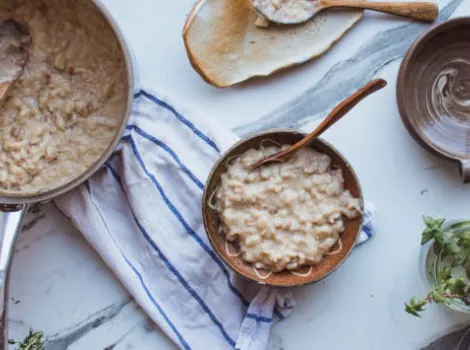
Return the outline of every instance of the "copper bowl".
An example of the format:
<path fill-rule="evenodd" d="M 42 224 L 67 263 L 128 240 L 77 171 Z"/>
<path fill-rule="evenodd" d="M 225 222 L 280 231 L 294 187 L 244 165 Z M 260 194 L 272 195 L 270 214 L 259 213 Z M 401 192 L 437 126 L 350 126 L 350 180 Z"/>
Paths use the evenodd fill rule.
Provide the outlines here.
<path fill-rule="evenodd" d="M 437 155 L 455 162 L 459 164 L 460 172 L 463 182 L 470 182 L 470 44 L 468 40 L 470 36 L 470 17 L 463 17 L 447 21 L 433 27 L 416 40 L 406 54 L 400 68 L 397 84 L 397 102 L 402 119 L 410 134 L 425 148 Z"/>
<path fill-rule="evenodd" d="M 299 276 L 286 271 L 271 274 L 267 279 L 260 279 L 254 271 L 252 265 L 244 261 L 238 256 L 234 257 L 227 254 L 225 247 L 225 236 L 219 232 L 220 221 L 218 213 L 208 207 L 209 198 L 220 182 L 221 174 L 226 171 L 226 160 L 243 153 L 250 148 L 259 148 L 261 140 L 270 139 L 282 144 L 292 144 L 305 137 L 304 133 L 291 129 L 273 129 L 251 136 L 237 143 L 226 152 L 214 165 L 209 175 L 202 198 L 202 211 L 205 230 L 214 249 L 224 262 L 231 267 L 234 271 L 250 280 L 263 284 L 286 287 L 291 286 L 299 286 L 318 281 L 331 273 L 343 263 L 349 255 L 359 236 L 362 225 L 362 216 L 352 220 L 345 220 L 345 230 L 341 235 L 343 246 L 341 252 L 335 255 L 326 256 L 321 262 L 313 266 L 312 272 L 307 276 Z M 344 180 L 344 187 L 349 190 L 354 197 L 361 199 L 361 208 L 364 209 L 362 191 L 357 177 L 349 163 L 335 148 L 320 138 L 311 143 L 310 147 L 331 157 L 332 165 L 342 169 Z M 304 267 L 296 272 L 303 273 L 308 271 L 310 267 Z"/>

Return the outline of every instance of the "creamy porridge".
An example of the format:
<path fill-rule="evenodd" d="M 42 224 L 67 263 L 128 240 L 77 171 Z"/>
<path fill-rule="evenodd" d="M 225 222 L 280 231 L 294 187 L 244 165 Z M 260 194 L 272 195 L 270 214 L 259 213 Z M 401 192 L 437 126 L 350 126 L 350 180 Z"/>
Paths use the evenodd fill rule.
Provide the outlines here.
<path fill-rule="evenodd" d="M 251 263 L 257 268 L 278 272 L 286 269 L 294 270 L 304 265 L 312 265 L 320 262 L 336 243 L 344 229 L 344 218 L 353 219 L 360 215 L 361 205 L 360 200 L 352 197 L 351 192 L 344 190 L 342 171 L 331 167 L 331 160 L 328 156 L 307 148 L 301 150 L 284 163 L 272 163 L 250 172 L 251 165 L 266 156 L 289 147 L 285 145 L 281 148 L 273 146 L 259 149 L 251 149 L 232 161 L 227 170 L 221 177 L 221 182 L 214 199 L 222 221 L 227 241 L 236 243 L 244 260 Z"/>
<path fill-rule="evenodd" d="M 303 22 L 310 19 L 315 10 L 315 0 L 253 0 L 253 6 L 266 17 L 272 21 L 279 23 Z"/>
<path fill-rule="evenodd" d="M 88 1 L 42 0 L 2 0 L 0 4 L 0 18 L 12 18 L 26 24 L 32 33 L 33 43 L 30 49 L 28 62 L 22 75 L 9 91 L 7 97 L 0 105 L 1 124 L 0 157 L 0 191 L 6 193 L 35 193 L 39 191 L 57 187 L 80 175 L 97 161 L 113 140 L 124 114 L 127 96 L 125 64 L 118 40 L 100 13 Z"/>

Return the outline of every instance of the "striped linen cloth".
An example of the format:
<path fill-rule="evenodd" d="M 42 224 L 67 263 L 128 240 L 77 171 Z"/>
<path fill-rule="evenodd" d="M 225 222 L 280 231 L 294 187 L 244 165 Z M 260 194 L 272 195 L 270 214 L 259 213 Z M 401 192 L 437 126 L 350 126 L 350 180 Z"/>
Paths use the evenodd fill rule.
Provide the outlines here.
<path fill-rule="evenodd" d="M 145 89 L 136 94 L 130 122 L 117 150 L 103 168 L 81 186 L 54 201 L 56 206 L 81 232 L 153 321 L 158 324 L 181 349 L 219 349 L 262 350 L 266 348 L 271 326 L 288 315 L 295 304 L 290 292 L 248 282 L 230 271 L 212 249 L 204 231 L 201 214 L 201 197 L 205 181 L 212 166 L 221 153 L 237 140 L 236 136 L 226 129 L 198 113 L 178 110 Z M 374 232 L 369 210 L 360 242 L 370 237 Z"/>

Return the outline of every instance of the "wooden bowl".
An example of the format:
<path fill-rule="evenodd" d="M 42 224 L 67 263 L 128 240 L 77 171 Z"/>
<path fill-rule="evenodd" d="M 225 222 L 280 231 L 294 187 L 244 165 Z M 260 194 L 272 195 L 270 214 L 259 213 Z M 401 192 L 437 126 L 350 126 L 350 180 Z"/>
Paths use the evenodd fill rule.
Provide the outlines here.
<path fill-rule="evenodd" d="M 410 48 L 404 58 L 400 68 L 397 84 L 397 98 L 399 110 L 403 121 L 409 132 L 423 147 L 440 156 L 453 161 L 459 164 L 461 176 L 464 182 L 470 182 L 470 45 L 469 41 L 470 33 L 470 17 L 463 17 L 450 20 L 435 26 L 421 36 Z"/>
<path fill-rule="evenodd" d="M 273 129 L 252 136 L 237 143 L 220 158 L 214 166 L 208 178 L 202 200 L 202 207 L 205 230 L 214 249 L 224 262 L 239 274 L 255 282 L 276 286 L 300 286 L 320 280 L 328 275 L 344 262 L 355 245 L 360 233 L 362 225 L 362 216 L 352 220 L 345 220 L 345 230 L 341 235 L 343 246 L 341 252 L 335 255 L 326 256 L 321 262 L 313 266 L 312 273 L 305 277 L 295 275 L 287 271 L 272 274 L 266 279 L 261 279 L 255 274 L 252 265 L 242 260 L 239 256 L 233 257 L 228 255 L 225 248 L 225 236 L 219 232 L 220 221 L 218 213 L 208 207 L 208 203 L 210 196 L 219 184 L 221 175 L 226 171 L 226 160 L 236 155 L 240 155 L 251 148 L 259 148 L 261 140 L 270 139 L 282 144 L 292 144 L 305 137 L 304 133 L 290 129 Z M 342 169 L 345 189 L 348 189 L 355 198 L 360 198 L 363 212 L 363 197 L 359 182 L 351 166 L 339 152 L 323 140 L 317 139 L 310 147 L 331 157 L 332 165 Z M 296 272 L 303 273 L 308 271 L 310 267 L 304 267 Z M 335 245 L 332 250 L 336 249 Z"/>

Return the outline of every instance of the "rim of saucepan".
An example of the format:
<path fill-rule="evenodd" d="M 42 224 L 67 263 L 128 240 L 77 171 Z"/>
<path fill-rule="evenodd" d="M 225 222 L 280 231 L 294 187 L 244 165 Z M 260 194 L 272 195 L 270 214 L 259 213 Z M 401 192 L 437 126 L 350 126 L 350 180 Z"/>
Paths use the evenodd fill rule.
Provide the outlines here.
<path fill-rule="evenodd" d="M 127 72 L 126 76 L 127 80 L 125 83 L 128 89 L 128 94 L 126 103 L 126 107 L 121 120 L 121 124 L 117 130 L 114 138 L 106 150 L 95 163 L 82 174 L 62 186 L 34 194 L 10 194 L 0 193 L 0 203 L 10 205 L 31 203 L 45 201 L 65 193 L 79 185 L 85 181 L 94 174 L 111 155 L 115 149 L 119 142 L 128 122 L 132 106 L 134 85 L 134 74 L 132 62 L 129 50 L 123 35 L 114 19 L 100 0 L 85 0 L 92 3 L 106 21 L 111 28 L 120 45 L 121 51 L 121 55 L 123 56 Z"/>
<path fill-rule="evenodd" d="M 210 211 L 207 204 L 210 194 L 208 193 L 209 185 L 214 181 L 220 181 L 220 179 L 214 179 L 215 173 L 219 166 L 229 158 L 234 150 L 244 143 L 263 135 L 278 133 L 286 133 L 299 134 L 304 137 L 308 134 L 300 130 L 288 128 L 275 128 L 251 134 L 236 143 L 223 153 L 213 166 L 206 181 L 202 198 L 202 212 L 204 228 L 213 249 L 220 258 L 234 271 L 239 275 L 247 279 L 260 284 L 269 285 L 277 287 L 296 287 L 311 284 L 322 280 L 334 272 L 347 260 L 357 243 L 363 226 L 363 217 L 361 217 L 357 231 L 355 234 L 354 242 L 341 260 L 340 260 L 326 273 L 321 277 L 303 282 L 296 282 L 288 284 L 282 284 L 270 283 L 264 280 L 254 278 L 247 276 L 241 271 L 233 265 L 231 261 L 219 253 L 217 244 L 209 232 L 206 212 Z M 350 172 L 359 194 L 360 203 L 362 212 L 364 212 L 364 202 L 362 188 L 356 173 L 351 165 L 343 155 L 343 154 L 329 143 L 320 138 L 315 139 L 328 148 L 343 161 Z M 294 280 L 302 278 L 294 275 Z"/>
<path fill-rule="evenodd" d="M 413 115 L 406 110 L 406 101 L 407 87 L 405 82 L 408 71 L 409 68 L 416 56 L 425 45 L 427 40 L 445 31 L 461 25 L 470 25 L 470 17 L 466 16 L 467 17 L 457 17 L 433 26 L 421 35 L 416 40 L 407 51 L 400 66 L 397 81 L 396 94 L 398 107 L 401 118 L 410 135 L 424 148 L 434 154 L 446 159 L 460 163 L 461 161 L 469 159 L 467 158 L 460 158 L 455 154 L 451 153 L 439 148 L 430 140 L 425 138 L 420 131 L 413 126 L 411 122 Z"/>

